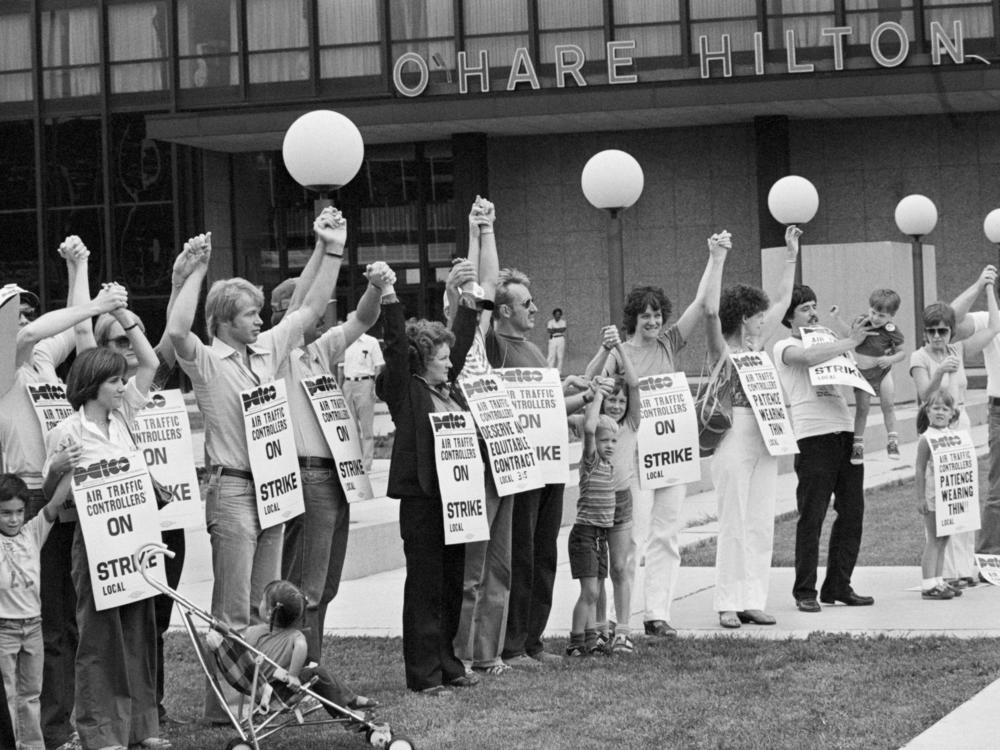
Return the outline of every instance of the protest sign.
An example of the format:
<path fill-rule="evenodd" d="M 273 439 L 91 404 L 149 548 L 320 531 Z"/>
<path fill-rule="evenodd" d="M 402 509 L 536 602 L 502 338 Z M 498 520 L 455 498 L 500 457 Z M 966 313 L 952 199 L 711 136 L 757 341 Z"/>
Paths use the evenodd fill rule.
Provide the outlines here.
<path fill-rule="evenodd" d="M 936 525 L 937 536 L 948 536 L 952 534 L 978 530 L 980 526 L 979 490 L 978 485 L 978 464 L 974 446 L 967 432 L 943 431 L 930 428 L 924 434 L 931 452 L 933 465 Z"/>
<path fill-rule="evenodd" d="M 810 383 L 815 387 L 834 385 L 860 389 L 871 395 L 875 395 L 874 391 L 859 371 L 854 361 L 844 353 L 833 357 L 821 363 L 808 368 Z M 803 344 L 806 349 L 821 344 L 840 341 L 833 332 L 824 327 L 802 327 L 801 331 Z"/>
<path fill-rule="evenodd" d="M 19 329 L 20 317 L 19 309 L 20 291 L 16 285 L 11 284 L 0 288 L 0 393 L 5 393 L 13 383 L 16 367 L 16 336 Z"/>
<path fill-rule="evenodd" d="M 280 524 L 304 512 L 304 501 L 299 474 L 298 460 L 287 400 L 287 392 L 284 380 L 281 379 L 240 392 L 248 451 L 256 496 L 259 522 L 262 529 Z"/>
<path fill-rule="evenodd" d="M 152 393 L 145 407 L 136 414 L 131 428 L 134 439 L 141 450 L 150 472 L 171 493 L 171 501 L 159 512 L 160 527 L 165 530 L 199 528 L 204 522 L 189 419 L 183 395 L 179 390 L 166 390 Z"/>
<path fill-rule="evenodd" d="M 700 479 L 700 453 L 698 443 L 698 428 L 693 401 L 685 374 L 679 372 L 639 378 L 639 386 L 641 418 L 637 434 L 638 469 L 640 485 L 644 490 L 680 484 L 686 484 Z"/>
<path fill-rule="evenodd" d="M 443 507 L 443 518 L 446 544 L 453 544 L 489 540 L 489 528 L 485 497 L 485 473 L 474 424 L 470 414 L 463 412 L 438 412 L 428 414 L 434 434 L 436 471 Z"/>
<path fill-rule="evenodd" d="M 338 477 L 348 503 L 373 498 L 372 486 L 363 466 L 362 447 L 356 422 L 334 377 L 329 372 L 313 377 L 305 377 L 300 381 L 312 408 L 335 463 Z"/>
<path fill-rule="evenodd" d="M 493 477 L 500 497 L 545 486 L 546 480 L 538 467 L 535 452 L 517 420 L 511 400 L 499 376 L 490 372 L 471 378 L 461 378 L 459 383 L 474 418 L 486 443 Z"/>
<path fill-rule="evenodd" d="M 559 371 L 553 368 L 499 368 L 494 370 L 502 379 L 523 432 L 534 449 L 537 464 L 549 483 L 564 484 L 569 480 L 568 435 L 566 411 Z"/>
<path fill-rule="evenodd" d="M 161 543 L 159 517 L 151 480 L 143 456 L 137 451 L 114 452 L 98 461 L 73 469 L 71 486 L 78 512 L 80 528 L 86 548 L 95 606 L 97 610 L 112 608 L 157 595 L 157 591 L 143 579 L 134 553 L 145 544 Z M 166 584 L 161 558 L 153 557 L 149 567 L 153 577 Z"/>
<path fill-rule="evenodd" d="M 776 370 L 768 354 L 763 351 L 731 353 L 730 358 L 755 416 L 763 440 L 771 456 L 788 455 L 798 453 L 797 444 L 784 403 L 783 396 Z"/>
<path fill-rule="evenodd" d="M 978 567 L 983 578 L 989 583 L 993 585 L 1000 585 L 1000 555 L 986 554 L 976 554 L 975 556 Z"/>
<path fill-rule="evenodd" d="M 29 399 L 39 423 L 43 439 L 44 440 L 53 428 L 73 413 L 73 409 L 67 400 L 65 386 L 60 383 L 27 383 L 26 387 Z"/>

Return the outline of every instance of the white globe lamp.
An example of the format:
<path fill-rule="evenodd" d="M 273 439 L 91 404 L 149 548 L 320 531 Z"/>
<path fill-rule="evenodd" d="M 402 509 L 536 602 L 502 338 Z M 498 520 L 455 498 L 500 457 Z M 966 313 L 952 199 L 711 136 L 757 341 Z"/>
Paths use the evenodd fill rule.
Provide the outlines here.
<path fill-rule="evenodd" d="M 908 236 L 917 238 L 925 236 L 931 232 L 936 226 L 938 215 L 935 204 L 928 197 L 918 194 L 912 194 L 899 201 L 895 210 L 895 221 L 900 231 Z"/>
<path fill-rule="evenodd" d="M 986 216 L 983 226 L 985 234 L 988 240 L 995 244 L 1000 244 L 1000 209 L 995 209 Z"/>
<path fill-rule="evenodd" d="M 795 175 L 790 175 L 780 179 L 773 184 L 768 194 L 768 209 L 775 220 L 782 224 L 789 225 L 798 225 L 807 223 L 813 219 L 818 211 L 819 199 L 818 192 L 811 182 L 805 178 Z"/>
<path fill-rule="evenodd" d="M 364 157 L 364 145 L 360 132 L 351 120 L 339 113 L 328 110 L 315 110 L 299 117 L 287 130 L 283 141 L 282 152 L 285 166 L 290 175 L 302 186 L 322 193 L 343 187 L 358 173 Z"/>
<path fill-rule="evenodd" d="M 581 174 L 581 186 L 585 196 L 590 203 L 597 208 L 615 211 L 627 208 L 634 204 L 641 194 L 644 186 L 644 175 L 641 167 L 634 157 L 622 150 L 610 149 L 595 154 L 588 160 Z"/>

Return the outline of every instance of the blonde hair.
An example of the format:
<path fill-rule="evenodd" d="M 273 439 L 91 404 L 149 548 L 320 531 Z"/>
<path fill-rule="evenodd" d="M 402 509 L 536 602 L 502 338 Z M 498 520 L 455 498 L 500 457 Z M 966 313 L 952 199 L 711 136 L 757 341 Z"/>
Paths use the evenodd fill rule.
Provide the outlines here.
<path fill-rule="evenodd" d="M 232 321 L 240 311 L 241 305 L 246 298 L 260 310 L 264 304 L 264 295 L 260 289 L 245 279 L 238 277 L 213 282 L 206 299 L 205 308 L 206 326 L 210 337 L 216 338 L 219 323 Z"/>
<path fill-rule="evenodd" d="M 595 435 L 602 430 L 607 431 L 613 434 L 617 434 L 619 430 L 619 424 L 612 418 L 608 415 L 601 413 L 598 418 L 597 425 L 595 429 Z"/>

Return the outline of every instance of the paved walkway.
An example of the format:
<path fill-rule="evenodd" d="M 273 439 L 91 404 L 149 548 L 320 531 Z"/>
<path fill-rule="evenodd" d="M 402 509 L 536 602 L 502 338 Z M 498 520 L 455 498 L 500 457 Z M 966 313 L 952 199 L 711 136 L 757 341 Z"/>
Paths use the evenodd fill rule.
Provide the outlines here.
<path fill-rule="evenodd" d="M 1000 588 L 983 584 L 967 590 L 963 597 L 947 602 L 925 602 L 919 597 L 920 567 L 869 567 L 856 569 L 853 582 L 857 591 L 876 597 L 875 607 L 824 606 L 820 614 L 799 613 L 790 594 L 794 570 L 790 568 L 772 568 L 768 609 L 779 621 L 772 627 L 745 626 L 737 630 L 721 630 L 712 607 L 714 568 L 682 568 L 670 621 L 686 637 L 803 638 L 815 631 L 902 637 L 945 635 L 960 637 L 1000 637 Z M 324 624 L 328 633 L 346 635 L 400 636 L 404 569 L 396 569 L 344 582 Z M 995 705 L 1000 696 L 1000 682 L 995 683 L 905 746 L 907 750 L 935 750 L 939 748 L 999 748 Z M 194 602 L 207 608 L 211 599 L 211 565 L 207 534 L 196 530 L 188 533 L 186 566 L 180 590 Z M 890 462 L 882 450 L 866 454 L 866 489 L 896 483 L 912 477 L 915 443 L 901 444 L 902 460 Z M 688 497 L 683 511 L 688 527 L 681 538 L 683 546 L 717 535 L 715 495 L 709 491 Z M 567 557 L 561 554 L 547 636 L 567 636 L 578 587 L 571 579 Z M 795 473 L 779 474 L 777 486 L 777 514 L 794 510 Z M 367 514 L 375 519 L 395 516 L 395 504 L 385 502 L 367 507 Z M 975 426 L 971 434 L 981 454 L 986 452 L 986 425 Z M 384 490 L 386 462 L 377 462 L 374 479 L 375 491 Z M 558 548 L 565 551 L 569 527 L 563 527 Z M 960 726 L 961 742 L 956 741 L 955 726 Z"/>

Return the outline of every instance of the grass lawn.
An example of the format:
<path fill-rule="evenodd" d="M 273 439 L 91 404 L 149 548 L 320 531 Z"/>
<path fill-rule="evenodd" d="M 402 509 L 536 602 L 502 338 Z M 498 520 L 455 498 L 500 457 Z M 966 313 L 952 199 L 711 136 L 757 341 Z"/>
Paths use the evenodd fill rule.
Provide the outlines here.
<path fill-rule="evenodd" d="M 994 640 L 854 638 L 841 635 L 816 635 L 804 640 L 777 641 L 737 638 L 684 638 L 668 646 L 639 645 L 631 657 L 583 659 L 561 667 L 515 672 L 489 679 L 448 699 L 425 699 L 405 691 L 399 639 L 369 638 L 327 639 L 327 660 L 350 685 L 384 703 L 377 716 L 423 749 L 526 748 L 553 750 L 585 748 L 772 749 L 896 749 L 998 677 L 1000 654 Z M 168 636 L 168 708 L 178 716 L 197 716 L 202 700 L 202 677 L 181 632 Z M 363 736 L 348 734 L 338 727 L 287 730 L 261 744 L 279 750 L 364 747 Z M 222 749 L 235 732 L 192 725 L 169 731 L 175 750 Z M 552 651 L 561 648 L 565 641 L 553 640 Z"/>
<path fill-rule="evenodd" d="M 923 543 L 923 519 L 915 510 L 914 482 L 911 478 L 896 485 L 885 486 L 866 492 L 864 529 L 858 562 L 858 566 L 919 566 Z M 794 567 L 794 548 L 797 513 L 793 511 L 776 518 L 772 566 L 777 567 Z M 696 567 L 715 567 L 716 541 L 712 538 L 686 548 L 682 551 L 682 565 Z M 825 564 L 825 555 L 828 548 L 829 533 L 835 513 L 831 507 L 828 513 L 821 542 L 821 564 Z M 988 485 L 988 456 L 979 458 L 980 486 L 982 492 Z"/>

